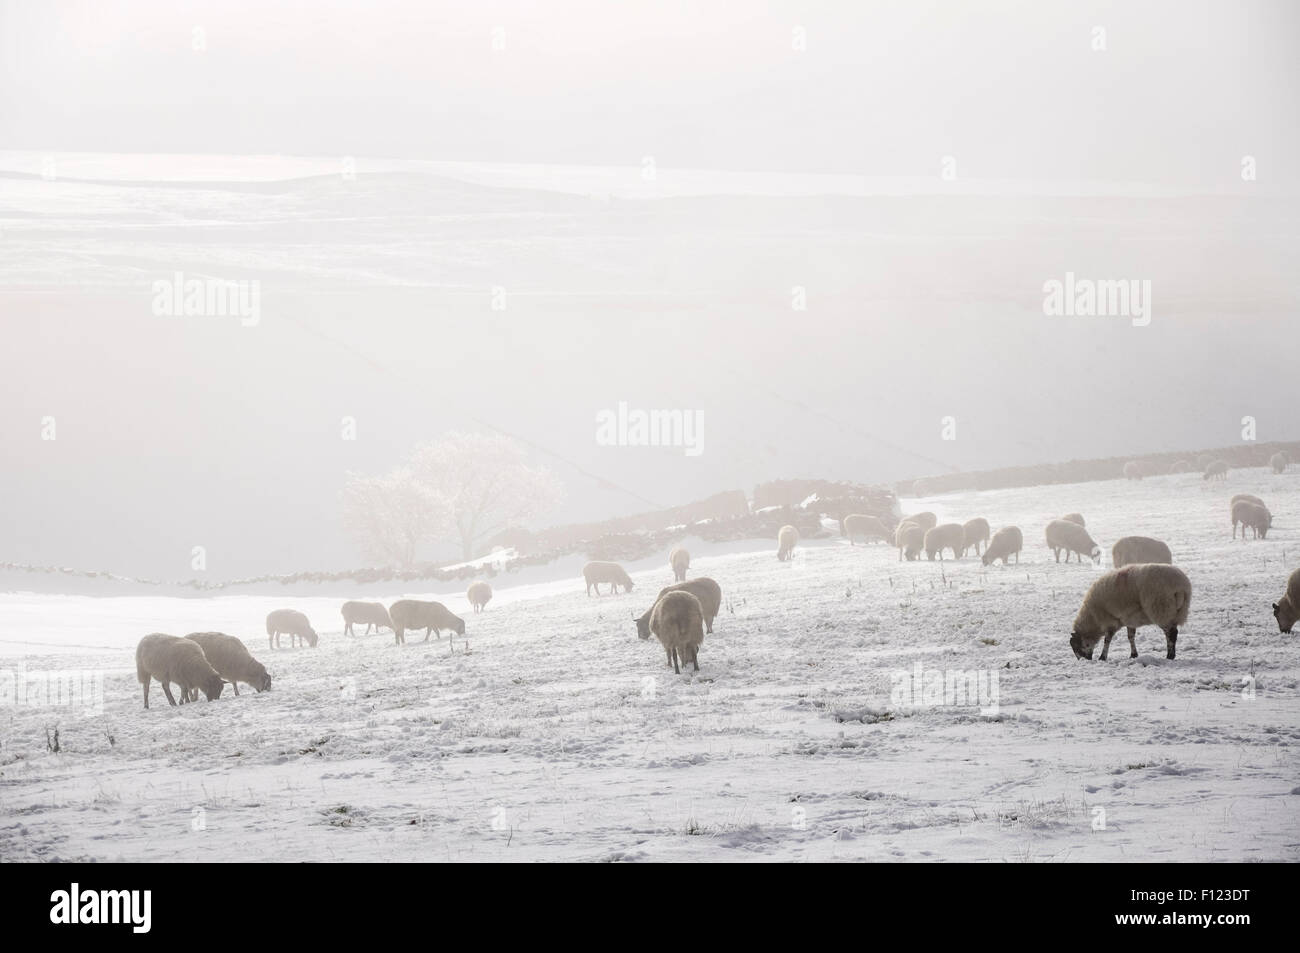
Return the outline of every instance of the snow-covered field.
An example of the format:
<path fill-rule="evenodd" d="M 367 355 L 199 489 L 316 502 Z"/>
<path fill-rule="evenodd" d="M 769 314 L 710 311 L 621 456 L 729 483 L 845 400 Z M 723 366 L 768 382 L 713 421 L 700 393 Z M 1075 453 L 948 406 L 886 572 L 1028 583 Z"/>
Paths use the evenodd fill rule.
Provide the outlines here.
<path fill-rule="evenodd" d="M 78 667 L 103 676 L 103 712 L 11 703 L 0 714 L 0 860 L 704 860 L 1271 861 L 1300 859 L 1300 635 L 1280 635 L 1269 610 L 1300 558 L 1300 474 L 1245 470 L 1214 486 L 1194 475 L 962 494 L 905 503 L 904 509 L 1022 526 L 1027 544 L 1018 567 L 983 569 L 978 561 L 898 563 L 896 550 L 824 540 L 802 546 L 791 564 L 777 563 L 774 542 L 746 552 L 696 552 L 691 575 L 710 574 L 724 587 L 724 608 L 700 653 L 701 672 L 673 676 L 658 645 L 638 642 L 632 619 L 672 577 L 664 559 L 634 572 L 635 592 L 588 599 L 576 574 L 501 588 L 482 616 L 466 614 L 468 641 L 394 644 L 391 634 L 344 638 L 335 597 L 93 598 L 10 593 L 0 597 L 6 627 L 0 668 L 27 673 Z M 1122 534 L 1165 538 L 1195 586 L 1191 616 L 1170 663 L 1157 629 L 1141 629 L 1134 661 L 1121 633 L 1109 662 L 1076 662 L 1066 642 L 1072 618 L 1097 567 L 1054 563 L 1041 534 L 1046 520 L 1077 509 L 1105 551 Z M 172 709 L 156 686 L 147 712 L 133 671 L 133 645 L 143 633 L 211 630 L 239 634 L 274 673 L 274 690 Z M 919 664 L 922 672 L 969 672 L 997 695 L 985 705 L 910 706 L 896 689 Z M 261 619 L 280 604 L 304 609 L 323 634 L 318 649 L 267 651 Z M 1268 541 L 1230 539 L 1227 500 L 1237 491 L 1262 495 L 1276 516 Z M 60 753 L 47 751 L 47 731 L 58 726 Z M 453 612 L 468 608 L 461 593 L 446 595 Z"/>

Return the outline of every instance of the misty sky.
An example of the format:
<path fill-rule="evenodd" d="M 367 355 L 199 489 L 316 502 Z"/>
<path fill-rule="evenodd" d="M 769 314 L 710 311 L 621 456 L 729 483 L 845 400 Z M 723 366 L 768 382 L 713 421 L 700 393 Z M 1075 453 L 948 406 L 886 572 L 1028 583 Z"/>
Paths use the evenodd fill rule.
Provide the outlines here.
<path fill-rule="evenodd" d="M 263 184 L 179 185 L 0 175 L 0 301 L 5 495 L 0 560 L 188 579 L 192 546 L 208 547 L 211 577 L 356 566 L 363 560 L 340 532 L 336 500 L 347 471 L 381 473 L 444 430 L 496 428 L 523 438 L 566 485 L 566 501 L 547 523 L 610 517 L 786 476 L 885 481 L 952 470 L 1233 444 L 1248 413 L 1263 440 L 1300 438 L 1293 397 L 1300 176 L 1300 8 L 1291 3 L 996 4 L 736 3 L 46 3 L 0 0 L 0 153 L 27 172 L 64 153 L 210 153 L 212 177 L 238 180 L 239 154 L 390 157 L 591 166 L 591 188 L 548 190 L 540 172 L 526 192 L 454 181 L 419 170 Z M 700 196 L 605 202 L 601 168 L 635 169 L 650 155 L 660 167 L 933 179 L 933 197 Z M 1156 309 L 1152 324 L 1044 316 L 1042 283 L 1066 275 L 1151 281 Z M 150 307 L 152 282 L 179 272 L 261 283 L 262 320 L 160 318 Z M 596 445 L 595 415 L 619 404 L 704 412 L 704 453 Z M 961 180 L 1151 184 L 1122 198 L 966 197 L 939 177 L 949 154 Z M 941 442 L 939 421 L 956 416 L 959 439 Z M 339 440 L 342 417 L 357 418 L 358 440 Z M 58 440 L 39 440 L 44 417 L 57 418 Z M 1258 181 L 1241 180 L 1241 158 L 1256 158 Z M 508 311 L 490 309 L 496 287 L 509 290 Z M 1106 29 L 1106 51 L 1092 51 L 1094 26 Z M 792 308 L 793 287 L 806 288 L 806 311 Z M 805 29 L 807 51 L 792 49 L 795 26 Z"/>

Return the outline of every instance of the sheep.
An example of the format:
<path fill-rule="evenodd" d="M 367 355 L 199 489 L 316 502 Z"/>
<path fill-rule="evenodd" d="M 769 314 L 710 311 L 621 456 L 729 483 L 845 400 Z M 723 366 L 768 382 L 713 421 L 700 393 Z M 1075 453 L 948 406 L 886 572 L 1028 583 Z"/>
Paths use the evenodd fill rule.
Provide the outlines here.
<path fill-rule="evenodd" d="M 1166 634 L 1167 659 L 1174 660 L 1179 625 L 1186 624 L 1191 595 L 1191 583 L 1181 570 L 1171 565 L 1155 563 L 1129 565 L 1106 573 L 1091 584 L 1075 620 L 1070 638 L 1070 645 L 1077 659 L 1091 659 L 1097 642 L 1105 638 L 1100 660 L 1106 661 L 1111 640 L 1120 627 L 1126 627 L 1132 658 L 1137 658 L 1135 639 L 1137 627 L 1149 624 L 1158 625 Z"/>
<path fill-rule="evenodd" d="M 634 584 L 624 569 L 618 563 L 598 561 L 590 561 L 583 567 L 583 575 L 586 582 L 587 595 L 590 596 L 593 585 L 598 596 L 600 595 L 599 584 L 608 582 L 611 586 L 610 594 L 615 594 L 619 585 L 624 586 L 626 592 L 632 591 Z"/>
<path fill-rule="evenodd" d="M 877 538 L 887 543 L 892 542 L 893 534 L 879 517 L 863 514 L 851 514 L 843 518 L 841 525 L 842 535 L 847 536 L 852 547 L 855 537 L 860 537 L 867 541 Z"/>
<path fill-rule="evenodd" d="M 436 631 L 440 640 L 442 630 L 448 629 L 462 636 L 466 633 L 464 620 L 452 614 L 441 602 L 413 600 L 396 601 L 390 608 L 389 613 L 394 625 L 395 637 L 395 644 L 405 644 L 405 631 L 426 628 L 426 634 L 423 641 L 427 642 L 430 634 Z"/>
<path fill-rule="evenodd" d="M 481 613 L 493 595 L 491 585 L 485 581 L 475 581 L 468 587 L 466 596 L 475 614 Z"/>
<path fill-rule="evenodd" d="M 927 531 L 924 537 L 924 548 L 928 559 L 932 561 L 937 553 L 942 562 L 944 548 L 952 548 L 954 559 L 959 558 L 964 536 L 962 524 L 954 523 L 949 523 L 938 526 Z"/>
<path fill-rule="evenodd" d="M 778 542 L 779 546 L 777 556 L 779 561 L 789 561 L 792 557 L 793 551 L 799 540 L 799 534 L 795 527 L 787 524 L 780 529 L 778 535 Z"/>
<path fill-rule="evenodd" d="M 686 580 L 686 575 L 690 562 L 690 554 L 684 547 L 676 547 L 671 551 L 669 561 L 670 565 L 674 572 L 675 581 L 681 582 Z"/>
<path fill-rule="evenodd" d="M 318 636 L 303 613 L 289 609 L 280 609 L 269 613 L 266 619 L 266 626 L 270 645 L 275 648 L 279 648 L 279 637 L 282 633 L 291 635 L 291 648 L 295 645 L 299 639 L 312 647 L 317 647 Z"/>
<path fill-rule="evenodd" d="M 195 690 L 202 690 L 210 702 L 219 698 L 225 683 L 220 675 L 207 660 L 201 647 L 196 642 L 156 632 L 142 638 L 136 650 L 137 678 L 143 688 L 144 709 L 148 709 L 151 678 L 159 681 L 170 704 L 174 706 L 178 704 L 171 691 L 171 683 L 177 683 L 183 701 L 189 699 Z"/>
<path fill-rule="evenodd" d="M 1238 501 L 1245 500 L 1260 506 L 1266 506 L 1263 500 L 1256 496 L 1245 493 L 1240 493 L 1233 496 L 1230 501 L 1230 510 Z"/>
<path fill-rule="evenodd" d="M 349 635 L 355 634 L 352 628 L 354 624 L 366 624 L 366 635 L 370 634 L 372 625 L 377 633 L 383 627 L 392 628 L 392 623 L 386 608 L 380 603 L 349 601 L 344 603 L 341 609 L 342 616 L 345 622 L 344 634 Z"/>
<path fill-rule="evenodd" d="M 1218 459 L 1210 463 L 1205 469 L 1203 476 L 1203 480 L 1217 479 L 1218 480 L 1226 480 L 1228 471 L 1228 465 L 1225 461 Z"/>
<path fill-rule="evenodd" d="M 1060 517 L 1060 519 L 1069 522 L 1074 523 L 1081 527 L 1085 527 L 1085 522 L 1084 517 L 1079 513 L 1073 512 Z"/>
<path fill-rule="evenodd" d="M 1192 463 L 1183 459 L 1181 459 L 1170 465 L 1168 472 L 1171 474 L 1180 474 L 1192 471 Z"/>
<path fill-rule="evenodd" d="M 238 683 L 242 682 L 252 687 L 259 693 L 270 690 L 272 682 L 271 677 L 263 665 L 252 657 L 244 643 L 238 638 L 220 632 L 191 633 L 185 638 L 198 644 L 209 663 L 223 679 L 232 685 L 235 695 L 239 696 Z"/>
<path fill-rule="evenodd" d="M 1045 532 L 1047 545 L 1053 549 L 1056 561 L 1060 563 L 1060 552 L 1065 550 L 1067 564 L 1071 553 L 1078 555 L 1080 563 L 1083 555 L 1087 555 L 1096 562 L 1100 561 L 1101 555 L 1099 547 L 1082 526 L 1071 521 L 1063 520 L 1052 520 L 1047 526 Z"/>
<path fill-rule="evenodd" d="M 904 521 L 910 521 L 920 526 L 926 531 L 933 529 L 937 525 L 938 521 L 937 515 L 929 510 L 924 512 L 905 517 Z"/>
<path fill-rule="evenodd" d="M 1141 469 L 1136 461 L 1127 461 L 1123 467 L 1123 474 L 1126 480 L 1141 480 L 1143 476 Z"/>
<path fill-rule="evenodd" d="M 963 526 L 962 556 L 966 555 L 967 550 L 973 546 L 976 551 L 976 555 L 980 555 L 981 551 L 980 547 L 981 543 L 987 545 L 990 540 L 990 527 L 988 521 L 983 518 L 976 518 L 966 522 Z"/>
<path fill-rule="evenodd" d="M 1116 541 L 1112 548 L 1112 557 L 1113 567 L 1117 569 L 1129 564 L 1148 563 L 1172 564 L 1172 556 L 1168 545 L 1157 539 L 1141 536 L 1127 536 Z"/>
<path fill-rule="evenodd" d="M 699 599 L 689 591 L 676 590 L 668 592 L 656 602 L 651 612 L 648 628 L 664 646 L 669 663 L 673 665 L 676 674 L 680 674 L 680 665 L 690 662 L 698 672 L 698 649 L 704 639 L 702 606 Z M 638 632 L 642 639 L 647 639 L 649 635 L 642 635 Z"/>
<path fill-rule="evenodd" d="M 1271 456 L 1269 462 L 1272 469 L 1275 474 L 1280 474 L 1284 472 L 1289 464 L 1289 457 L 1283 452 L 1279 451 Z"/>
<path fill-rule="evenodd" d="M 1255 538 L 1266 538 L 1267 532 L 1271 527 L 1272 517 L 1266 506 L 1242 499 L 1232 504 L 1231 515 L 1233 530 L 1233 538 L 1236 539 L 1237 525 L 1241 524 L 1243 541 L 1245 538 L 1245 533 L 1247 526 L 1253 530 Z"/>
<path fill-rule="evenodd" d="M 895 535 L 895 544 L 899 550 L 899 561 L 902 561 L 905 553 L 908 561 L 913 561 L 918 558 L 919 554 L 923 547 L 926 530 L 921 526 L 906 519 L 897 529 Z"/>
<path fill-rule="evenodd" d="M 1278 624 L 1280 632 L 1284 634 L 1290 634 L 1294 624 L 1300 616 L 1300 568 L 1290 574 L 1284 595 L 1279 602 L 1272 604 L 1274 616 Z"/>
<path fill-rule="evenodd" d="M 655 604 L 667 594 L 676 591 L 689 592 L 699 600 L 707 634 L 712 634 L 712 624 L 721 607 L 721 589 L 718 583 L 709 577 L 699 577 L 689 581 L 675 584 L 661 589 L 655 600 Z M 650 632 L 649 624 L 654 608 L 653 604 L 643 615 L 635 619 L 639 638 L 648 639 Z"/>
<path fill-rule="evenodd" d="M 1008 563 L 1008 557 L 1014 553 L 1018 565 L 1018 557 L 1023 545 L 1023 535 L 1019 527 L 1011 526 L 1002 528 L 994 535 L 986 547 L 981 560 L 986 567 L 991 564 L 997 559 L 1001 558 L 1005 567 Z"/>

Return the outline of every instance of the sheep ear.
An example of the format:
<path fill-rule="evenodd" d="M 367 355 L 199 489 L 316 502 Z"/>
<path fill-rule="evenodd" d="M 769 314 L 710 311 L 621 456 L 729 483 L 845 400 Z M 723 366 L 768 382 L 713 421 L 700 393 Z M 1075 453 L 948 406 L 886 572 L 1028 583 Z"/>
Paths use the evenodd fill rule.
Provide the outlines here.
<path fill-rule="evenodd" d="M 1272 608 L 1275 612 L 1278 610 L 1278 606 L 1277 602 L 1272 604 Z"/>

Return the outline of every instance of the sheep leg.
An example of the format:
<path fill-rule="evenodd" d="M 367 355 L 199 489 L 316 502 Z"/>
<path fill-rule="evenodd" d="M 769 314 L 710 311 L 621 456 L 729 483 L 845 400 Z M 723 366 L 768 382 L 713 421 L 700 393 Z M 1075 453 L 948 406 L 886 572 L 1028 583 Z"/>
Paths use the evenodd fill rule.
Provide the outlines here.
<path fill-rule="evenodd" d="M 699 672 L 698 659 L 698 647 L 693 647 L 691 655 L 692 655 L 691 659 L 694 669 L 694 671 Z"/>
<path fill-rule="evenodd" d="M 1102 652 L 1099 657 L 1101 661 L 1106 661 L 1108 657 L 1109 648 L 1116 630 L 1108 630 L 1105 636 Z"/>
<path fill-rule="evenodd" d="M 1173 626 L 1166 632 L 1167 650 L 1167 660 L 1174 660 L 1176 651 L 1176 641 L 1178 633 L 1177 627 Z"/>
<path fill-rule="evenodd" d="M 170 683 L 166 681 L 161 682 L 165 694 L 171 706 L 176 706 L 177 703 L 171 691 Z"/>
<path fill-rule="evenodd" d="M 230 682 L 236 696 L 239 696 L 238 681 L 237 679 Z"/>
<path fill-rule="evenodd" d="M 1126 629 L 1131 651 L 1130 658 L 1136 658 L 1138 655 L 1135 642 L 1136 629 L 1130 626 Z"/>
<path fill-rule="evenodd" d="M 429 638 L 432 633 L 432 626 L 426 628 L 426 635 L 422 641 L 427 642 Z M 440 633 L 439 636 L 440 639 Z"/>
<path fill-rule="evenodd" d="M 143 695 L 144 707 L 147 711 L 149 707 L 148 698 L 149 700 L 150 684 L 152 679 L 151 678 L 143 683 Z"/>
<path fill-rule="evenodd" d="M 673 663 L 675 674 L 680 674 L 680 668 L 678 662 L 678 653 L 675 647 L 673 650 Z"/>

